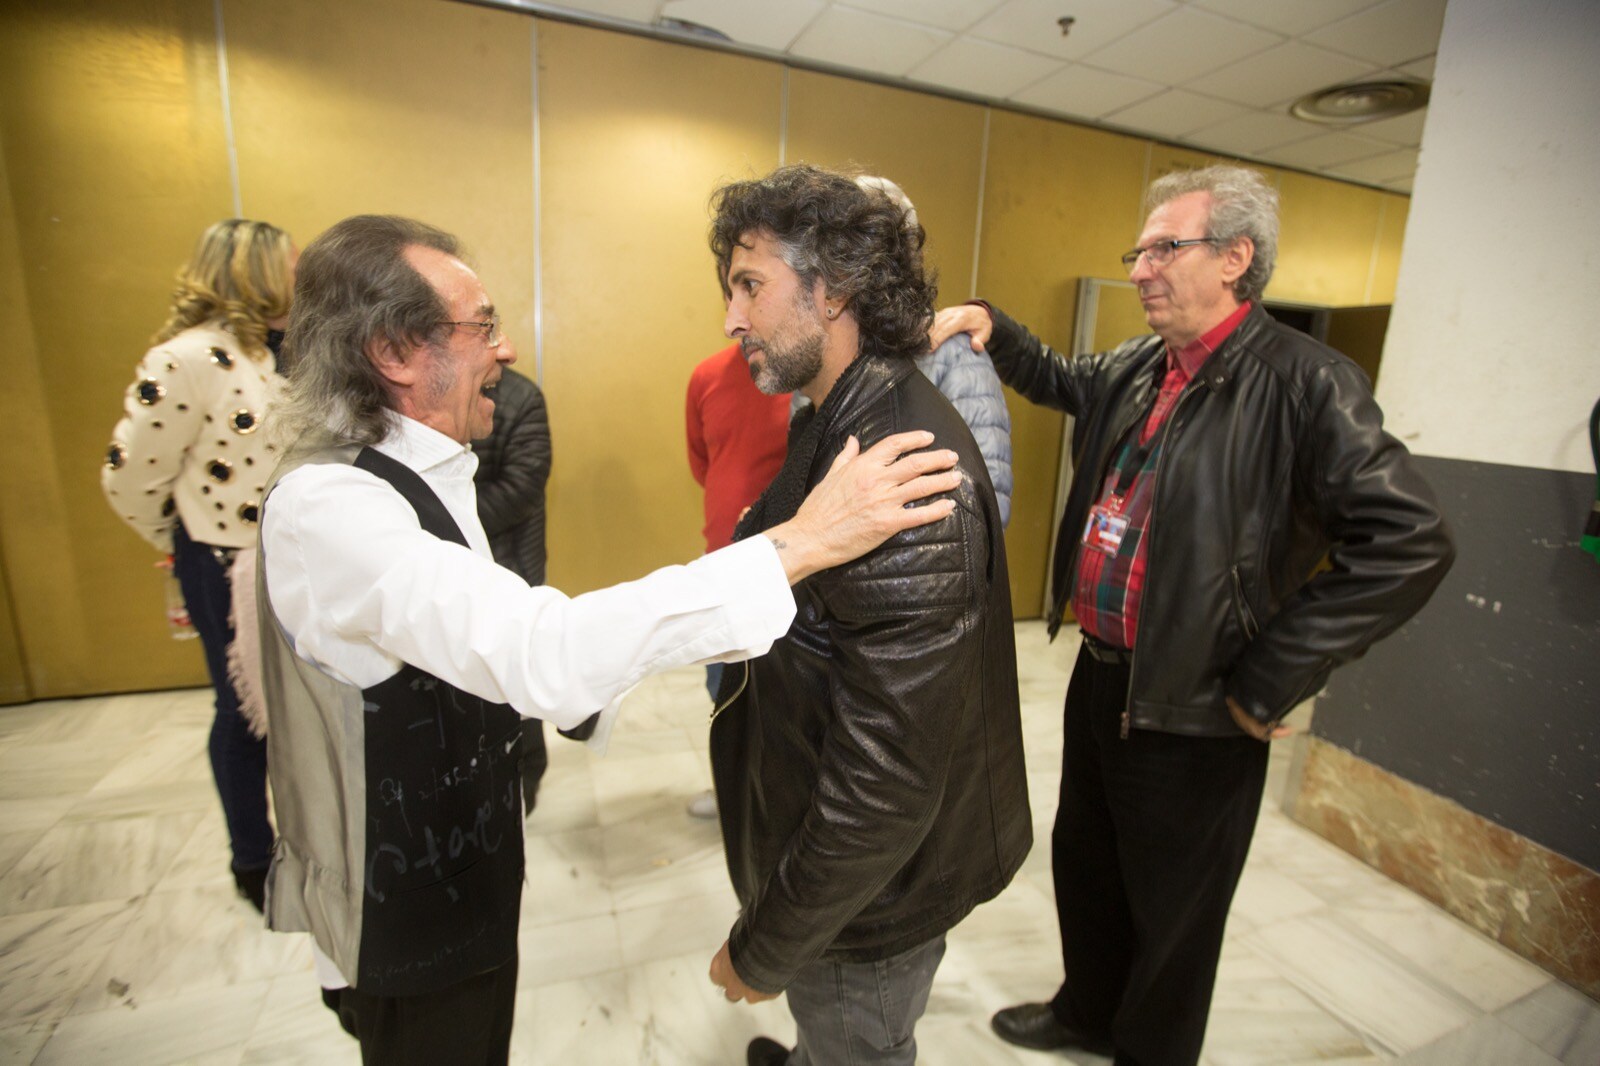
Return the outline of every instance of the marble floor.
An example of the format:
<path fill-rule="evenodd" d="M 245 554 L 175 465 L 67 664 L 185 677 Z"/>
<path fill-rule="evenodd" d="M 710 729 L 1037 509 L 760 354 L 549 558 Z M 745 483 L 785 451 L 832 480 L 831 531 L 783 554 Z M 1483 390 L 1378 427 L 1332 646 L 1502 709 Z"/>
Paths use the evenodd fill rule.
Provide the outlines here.
<path fill-rule="evenodd" d="M 0 1063 L 161 1064 L 358 1063 L 357 1049 L 319 1002 L 305 938 L 268 933 L 231 887 L 224 831 L 205 760 L 209 693 L 195 690 L 0 707 Z M 751 1008 L 721 1002 L 705 973 L 735 914 L 714 824 L 687 818 L 683 803 L 709 783 L 702 673 L 684 669 L 646 683 L 630 699 L 606 759 L 557 738 L 538 808 L 530 820 L 514 1063 L 743 1064 L 745 1043 L 760 1032 L 790 1041 L 794 1029 L 781 1000 Z M 1275 744 L 1267 801 L 1228 932 L 1204 1058 L 1206 1065 L 1403 1062 L 1439 1066 L 1600 1064 L 1600 1006 L 1291 822 L 1277 809 L 1293 742 Z M 986 1018 L 999 1007 L 1048 995 L 1059 977 L 1047 846 L 1059 768 L 1061 700 L 1076 641 L 1047 644 L 1037 622 L 1017 627 L 1030 786 L 1039 844 L 1012 886 L 954 930 L 919 1035 L 922 1062 L 947 1066 L 1065 1062 L 1099 1066 L 1104 1058 L 1023 1052 L 989 1034 Z"/>

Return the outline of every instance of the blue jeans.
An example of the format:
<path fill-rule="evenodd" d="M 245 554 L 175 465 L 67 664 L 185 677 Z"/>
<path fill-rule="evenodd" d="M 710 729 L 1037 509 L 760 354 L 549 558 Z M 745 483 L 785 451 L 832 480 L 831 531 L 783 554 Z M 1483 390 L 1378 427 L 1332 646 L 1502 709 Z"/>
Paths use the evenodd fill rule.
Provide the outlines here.
<path fill-rule="evenodd" d="M 798 1026 L 798 1043 L 787 1059 L 787 1066 L 914 1066 L 916 1059 L 915 1025 L 925 1011 L 934 975 L 946 949 L 944 934 L 902 953 L 876 962 L 855 963 L 820 960 L 802 969 L 786 990 L 789 1008 Z"/>
<path fill-rule="evenodd" d="M 234 635 L 228 620 L 231 598 L 227 572 L 213 555 L 210 546 L 192 541 L 180 522 L 174 528 L 174 573 L 182 590 L 190 618 L 203 646 L 206 662 L 216 696 L 216 711 L 209 738 L 209 755 L 230 838 L 234 870 L 264 870 L 270 863 L 274 835 L 268 817 L 266 786 L 267 768 L 266 741 L 253 736 L 240 710 L 239 699 L 227 677 L 226 650 Z"/>

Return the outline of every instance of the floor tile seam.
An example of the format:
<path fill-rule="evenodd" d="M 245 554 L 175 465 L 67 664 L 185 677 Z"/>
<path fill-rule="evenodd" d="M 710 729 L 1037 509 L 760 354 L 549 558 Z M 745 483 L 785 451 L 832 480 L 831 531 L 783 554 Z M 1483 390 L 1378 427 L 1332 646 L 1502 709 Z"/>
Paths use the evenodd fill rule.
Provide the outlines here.
<path fill-rule="evenodd" d="M 197 803 L 189 803 L 185 792 L 193 792 L 196 797 L 211 802 L 216 795 L 214 784 L 200 781 L 172 781 L 153 785 L 130 786 L 98 792 L 92 789 L 76 799 L 63 815 L 58 824 L 80 825 L 130 821 L 145 817 L 206 816 L 207 808 Z M 114 807 L 119 802 L 138 798 L 141 793 L 151 795 L 153 802 L 147 810 L 103 810 L 97 808 Z M 169 796 L 177 798 L 178 803 L 163 804 L 162 800 Z"/>
<path fill-rule="evenodd" d="M 1552 978 L 1549 982 L 1536 988 L 1493 1012 L 1494 1017 L 1527 1040 L 1551 1055 L 1566 1060 L 1586 1026 L 1594 1026 L 1593 1034 L 1600 1043 L 1600 1005 L 1579 990 L 1559 979 Z M 1580 1009 L 1587 1008 L 1581 1016 L 1562 1015 L 1559 1023 L 1565 1042 L 1559 1052 L 1548 1047 L 1534 1034 L 1523 1028 L 1511 1019 L 1510 1012 L 1537 996 L 1549 995 L 1553 988 L 1567 990 L 1580 1000 Z M 1548 1016 L 1556 1012 L 1540 1007 L 1540 1016 Z"/>
<path fill-rule="evenodd" d="M 40 1015 L 40 1019 L 49 1018 L 56 1027 L 69 1018 L 81 1016 L 73 1014 L 72 1008 L 87 990 L 90 982 L 96 978 L 114 946 L 120 940 L 120 936 L 103 939 L 91 938 L 89 943 L 99 944 L 99 953 L 88 956 L 93 960 L 82 969 L 83 976 L 81 982 L 67 989 L 60 995 L 54 996 L 50 1002 L 51 1014 Z M 94 901 L 96 903 L 69 905 L 73 907 L 90 906 L 107 901 Z M 124 923 L 124 932 L 131 923 L 131 919 Z M 0 1023 L 4 1023 L 6 1019 L 0 1017 Z M 52 1030 L 51 1040 L 55 1036 Z"/>
<path fill-rule="evenodd" d="M 1277 963 L 1277 956 L 1256 948 L 1255 942 L 1270 928 L 1306 920 L 1307 914 L 1262 926 L 1242 935 L 1238 942 L 1265 957 L 1269 965 L 1286 981 L 1304 994 L 1321 1009 L 1357 1034 L 1367 1046 L 1391 1058 L 1396 1058 L 1408 1052 L 1403 1048 L 1392 1045 L 1370 1025 L 1340 1003 L 1326 998 L 1330 993 L 1337 996 L 1339 989 L 1334 985 L 1317 981 L 1312 968 L 1285 970 Z M 1489 1015 L 1450 990 L 1437 986 L 1433 980 L 1403 959 L 1397 959 L 1384 950 L 1380 956 L 1387 961 L 1400 961 L 1404 976 L 1421 979 L 1422 987 L 1443 997 L 1449 1005 L 1463 1007 L 1469 1016 L 1467 1020 L 1441 1034 L 1435 1039 L 1440 1040 Z M 1329 913 L 1341 930 L 1371 946 L 1374 941 L 1362 931 L 1341 920 L 1330 905 Z"/>
<path fill-rule="evenodd" d="M 1244 952 L 1270 969 L 1274 977 L 1304 996 L 1311 1005 L 1332 1021 L 1370 1052 L 1391 1057 L 1396 1054 L 1385 1044 L 1381 1047 L 1374 1047 L 1372 1037 L 1364 1028 L 1356 1025 L 1342 1013 L 1333 1009 L 1279 967 L 1276 958 L 1261 952 L 1247 942 L 1250 933 L 1241 933 L 1238 937 L 1228 936 L 1228 941 L 1235 950 Z M 1223 975 L 1219 969 L 1219 980 Z"/>
<path fill-rule="evenodd" d="M 3 892 L 6 881 L 15 867 L 39 844 L 40 840 L 59 824 L 59 818 L 56 823 L 45 829 L 38 832 L 32 841 L 27 847 L 19 850 L 11 861 L 0 867 L 0 892 Z M 8 913 L 0 906 L 0 917 Z"/>
<path fill-rule="evenodd" d="M 1342 908 L 1330 906 L 1329 917 L 1352 936 L 1397 962 L 1411 975 L 1425 982 L 1428 986 L 1479 1017 L 1493 1015 L 1499 1008 L 1486 1009 L 1477 1005 L 1464 994 L 1439 981 L 1419 962 L 1401 953 L 1380 936 L 1367 930 Z M 1422 897 L 1415 895 L 1415 902 L 1451 919 L 1469 939 L 1481 940 L 1502 950 L 1511 958 L 1504 961 L 1509 965 L 1519 962 L 1534 965 L 1510 952 L 1496 941 Z M 1551 978 L 1546 974 L 1546 980 L 1541 982 L 1540 988 Z"/>
<path fill-rule="evenodd" d="M 62 1017 L 50 1039 L 57 1038 L 62 1023 L 69 1023 L 74 1027 L 93 1024 L 104 1019 L 114 1012 L 120 1011 L 131 1014 L 140 1008 L 124 1003 L 118 1003 L 100 1009 L 68 1014 Z M 262 990 L 255 1003 L 248 1027 L 249 1032 L 252 1036 L 259 1025 L 272 984 L 280 974 L 267 978 L 262 978 L 248 983 L 263 985 Z M 163 998 L 152 1003 L 162 1006 L 199 996 L 203 996 L 216 989 L 207 985 L 178 996 Z M 252 1037 L 248 1036 L 229 1042 L 228 1048 L 237 1051 L 236 1061 L 242 1061 Z M 206 1052 L 206 1061 L 211 1062 L 222 1049 L 217 1049 Z M 48 1047 L 49 1041 L 38 1052 L 42 1056 Z"/>

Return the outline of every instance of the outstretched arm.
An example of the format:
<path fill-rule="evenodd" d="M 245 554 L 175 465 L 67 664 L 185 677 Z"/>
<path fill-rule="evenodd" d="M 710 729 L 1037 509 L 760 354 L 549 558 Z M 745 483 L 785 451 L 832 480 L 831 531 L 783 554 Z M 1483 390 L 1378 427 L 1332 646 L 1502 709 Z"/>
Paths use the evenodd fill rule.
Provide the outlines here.
<path fill-rule="evenodd" d="M 957 459 L 955 451 L 917 451 L 934 443 L 933 434 L 922 430 L 889 436 L 864 452 L 852 436 L 834 461 L 826 477 L 811 491 L 793 519 L 764 531 L 777 549 L 791 585 L 816 572 L 859 558 L 898 533 L 945 518 L 955 509 L 954 501 L 945 499 L 918 506 L 907 506 L 930 495 L 953 490 L 960 484 L 960 474 L 952 469 Z"/>

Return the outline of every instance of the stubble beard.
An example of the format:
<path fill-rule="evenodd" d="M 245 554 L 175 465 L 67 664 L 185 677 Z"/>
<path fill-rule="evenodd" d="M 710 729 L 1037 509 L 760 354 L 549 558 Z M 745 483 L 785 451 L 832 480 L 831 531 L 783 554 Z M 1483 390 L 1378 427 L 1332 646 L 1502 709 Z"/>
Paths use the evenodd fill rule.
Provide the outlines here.
<path fill-rule="evenodd" d="M 797 307 L 793 326 L 765 341 L 747 336 L 740 340 L 752 379 L 759 391 L 767 395 L 777 395 L 798 391 L 813 381 L 821 373 L 827 334 L 814 318 L 814 311 L 807 305 Z M 764 355 L 759 365 L 748 361 L 753 350 L 760 350 Z"/>

